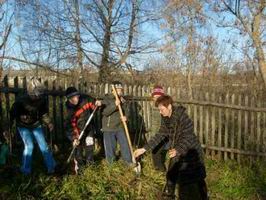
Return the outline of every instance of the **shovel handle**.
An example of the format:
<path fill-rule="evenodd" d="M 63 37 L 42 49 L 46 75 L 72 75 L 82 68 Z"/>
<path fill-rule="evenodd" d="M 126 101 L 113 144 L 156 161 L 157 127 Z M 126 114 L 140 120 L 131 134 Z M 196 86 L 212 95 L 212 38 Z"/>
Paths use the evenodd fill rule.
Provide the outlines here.
<path fill-rule="evenodd" d="M 70 154 L 67 160 L 67 163 L 70 163 L 71 159 L 72 158 L 76 148 L 76 147 L 75 145 L 72 149 Z"/>
<path fill-rule="evenodd" d="M 132 145 L 129 134 L 129 131 L 126 123 L 123 119 L 122 121 L 125 131 L 127 139 L 131 154 L 132 158 L 132 161 L 135 165 L 136 163 L 136 162 L 135 158 L 133 154 L 133 150 Z M 113 95 L 114 93 L 115 99 L 120 101 L 120 97 L 119 99 L 116 89 L 114 85 L 112 85 Z M 121 119 L 123 117 L 124 117 L 123 111 L 120 103 L 118 106 L 118 107 Z"/>
<path fill-rule="evenodd" d="M 98 107 L 96 105 L 93 111 L 89 117 L 79 136 L 78 141 L 80 141 L 87 127 L 91 121 Z M 71 152 L 67 160 L 67 164 L 68 163 L 70 162 L 73 155 L 77 146 L 75 144 L 74 147 L 73 147 Z"/>

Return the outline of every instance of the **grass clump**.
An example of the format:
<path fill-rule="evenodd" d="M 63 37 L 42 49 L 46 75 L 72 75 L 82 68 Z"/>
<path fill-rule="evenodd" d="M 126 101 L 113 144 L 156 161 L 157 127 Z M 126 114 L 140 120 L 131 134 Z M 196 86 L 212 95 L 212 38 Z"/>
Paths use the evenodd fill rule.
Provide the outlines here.
<path fill-rule="evenodd" d="M 98 200 L 111 199 L 138 199 L 153 200 L 159 198 L 165 181 L 165 175 L 154 170 L 152 164 L 151 159 L 148 155 L 143 161 L 142 175 L 137 177 L 133 169 L 129 167 L 122 162 L 116 162 L 110 166 L 104 161 L 98 162 L 90 166 L 83 169 L 80 175 L 66 175 L 58 177 L 44 175 L 43 170 L 33 173 L 31 177 L 25 177 L 18 173 L 17 174 L 11 173 L 9 177 L 6 171 L 4 179 L 1 172 L 0 187 L 0 199 L 53 199 L 71 199 L 75 200 L 84 199 L 94 199 Z M 206 160 L 207 176 L 207 181 L 209 192 L 211 199 L 221 199 L 226 200 L 230 199 L 239 200 L 245 199 L 256 200 L 266 199 L 266 168 L 264 162 L 260 162 L 249 165 L 240 165 L 233 161 L 222 162 L 218 161 Z"/>

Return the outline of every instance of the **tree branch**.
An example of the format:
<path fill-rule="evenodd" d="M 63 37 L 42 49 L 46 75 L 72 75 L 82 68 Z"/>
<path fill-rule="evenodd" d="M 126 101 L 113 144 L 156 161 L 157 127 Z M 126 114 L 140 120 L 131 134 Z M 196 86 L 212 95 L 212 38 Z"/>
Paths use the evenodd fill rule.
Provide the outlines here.
<path fill-rule="evenodd" d="M 6 43 L 12 28 L 12 24 L 9 24 L 5 31 L 5 32 L 2 44 L 0 46 L 0 50 L 4 47 Z"/>
<path fill-rule="evenodd" d="M 52 68 L 52 67 L 47 65 L 35 62 L 31 62 L 31 61 L 24 60 L 10 56 L 1 56 L 0 59 L 5 60 L 5 59 L 7 60 L 11 60 L 23 63 L 37 66 L 52 72 L 55 73 L 66 76 L 71 76 L 64 73 L 59 72 L 53 69 Z"/>

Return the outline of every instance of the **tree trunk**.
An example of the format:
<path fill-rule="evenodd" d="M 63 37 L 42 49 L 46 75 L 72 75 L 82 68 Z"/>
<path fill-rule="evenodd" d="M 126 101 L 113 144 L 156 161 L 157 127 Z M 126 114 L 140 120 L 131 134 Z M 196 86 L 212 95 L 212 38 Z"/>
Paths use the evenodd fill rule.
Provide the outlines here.
<path fill-rule="evenodd" d="M 78 81 L 79 79 L 81 84 L 83 87 L 84 80 L 83 73 L 83 56 L 81 40 L 80 25 L 80 15 L 79 6 L 79 2 L 78 0 L 74 0 L 75 8 L 75 26 L 76 30 L 75 35 L 75 41 L 77 49 L 77 63 L 79 74 Z"/>
<path fill-rule="evenodd" d="M 266 62 L 262 45 L 262 39 L 260 33 L 262 25 L 261 23 L 262 17 L 262 13 L 265 8 L 266 4 L 266 2 L 265 0 L 261 0 L 260 2 L 260 6 L 253 19 L 252 24 L 251 31 L 248 27 L 243 20 L 244 19 L 241 20 L 242 24 L 247 32 L 248 32 L 253 42 L 253 45 L 256 51 L 256 58 L 258 62 L 259 67 L 259 71 L 263 82 L 264 88 L 266 91 Z"/>
<path fill-rule="evenodd" d="M 261 76 L 264 83 L 264 87 L 266 90 L 266 62 L 263 49 L 262 46 L 260 38 L 256 35 L 258 34 L 253 34 L 253 38 L 252 36 L 253 41 L 256 51 L 256 58 L 258 62 L 259 70 Z"/>
<path fill-rule="evenodd" d="M 192 85 L 191 80 L 192 82 L 191 78 L 192 80 L 191 74 L 192 76 L 191 67 L 192 66 L 188 66 L 187 78 L 188 92 L 188 96 L 191 101 L 192 99 Z"/>
<path fill-rule="evenodd" d="M 98 80 L 100 83 L 109 82 L 111 79 L 110 74 L 112 70 L 110 68 L 111 66 L 109 62 L 109 58 L 110 54 L 109 55 L 111 39 L 112 31 L 111 33 L 112 21 L 112 12 L 114 0 L 109 0 L 108 3 L 108 17 L 105 21 L 104 26 L 105 24 L 105 31 L 103 43 L 103 48 L 101 61 L 99 69 L 99 76 Z"/>

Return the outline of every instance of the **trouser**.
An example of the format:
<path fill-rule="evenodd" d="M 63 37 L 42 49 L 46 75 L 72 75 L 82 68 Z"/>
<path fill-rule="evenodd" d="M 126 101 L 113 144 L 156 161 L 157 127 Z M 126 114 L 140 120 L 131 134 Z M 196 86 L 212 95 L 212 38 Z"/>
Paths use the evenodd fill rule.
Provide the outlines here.
<path fill-rule="evenodd" d="M 111 162 L 115 161 L 116 155 L 115 156 L 117 142 L 120 146 L 121 154 L 122 155 L 122 159 L 129 164 L 132 163 L 132 158 L 128 142 L 125 134 L 124 131 L 120 130 L 121 131 L 105 132 L 104 133 L 104 142 L 105 152 L 106 158 L 109 163 L 113 163 Z"/>
<path fill-rule="evenodd" d="M 179 182 L 177 183 L 178 175 L 179 171 L 178 170 L 179 166 L 177 162 L 176 164 L 174 164 L 172 168 L 170 168 L 166 175 L 166 180 L 167 178 L 165 189 L 163 193 L 164 199 L 175 199 L 175 189 L 177 184 L 178 184 L 178 195 L 180 200 L 206 200 L 208 199 L 206 182 L 205 182 L 204 178 L 195 179 L 194 181 L 184 182 Z"/>
<path fill-rule="evenodd" d="M 104 148 L 103 133 L 99 131 L 100 132 L 96 132 L 95 137 L 96 141 L 97 139 L 97 144 L 99 148 L 99 150 L 98 154 L 100 157 L 104 157 L 105 156 L 104 149 Z"/>
<path fill-rule="evenodd" d="M 180 200 L 206 200 L 208 199 L 206 181 L 203 179 L 201 180 L 187 184 L 178 184 L 178 195 Z M 172 200 L 176 199 L 175 196 L 175 194 L 176 184 L 173 183 L 168 180 L 167 181 L 166 188 L 163 194 L 163 199 Z"/>
<path fill-rule="evenodd" d="M 30 174 L 31 172 L 32 154 L 34 146 L 33 141 L 34 137 L 42 153 L 46 167 L 47 167 L 48 173 L 53 173 L 54 171 L 55 166 L 55 162 L 51 152 L 45 140 L 43 129 L 40 125 L 39 127 L 31 129 L 23 127 L 18 127 L 18 131 L 22 139 L 24 144 L 23 159 L 21 169 L 22 173 L 26 174 Z"/>
<path fill-rule="evenodd" d="M 92 136 L 88 135 L 84 140 L 82 140 L 80 145 L 78 145 L 75 151 L 75 155 L 74 156 L 79 166 L 80 165 L 91 164 L 93 161 L 94 142 L 94 138 Z"/>
<path fill-rule="evenodd" d="M 94 135 L 93 131 L 86 131 L 82 138 L 81 139 L 80 143 L 76 148 L 74 154 L 74 165 L 73 167 L 75 174 L 78 174 L 78 171 L 81 166 L 85 166 L 84 165 L 93 163 L 94 159 L 93 157 L 94 147 L 94 139 L 93 135 Z M 72 142 L 73 142 L 72 138 L 72 134 L 71 132 L 67 132 L 67 138 Z"/>
<path fill-rule="evenodd" d="M 208 198 L 207 191 L 207 187 L 206 183 L 204 179 L 202 179 L 198 181 L 193 183 L 187 184 L 179 184 L 179 199 L 182 200 L 207 200 Z"/>
<path fill-rule="evenodd" d="M 165 164 L 167 151 L 169 150 L 169 143 L 167 143 L 160 146 L 160 144 L 156 149 L 152 151 L 152 158 L 153 164 L 156 170 L 163 171 L 163 173 L 166 169 Z"/>

